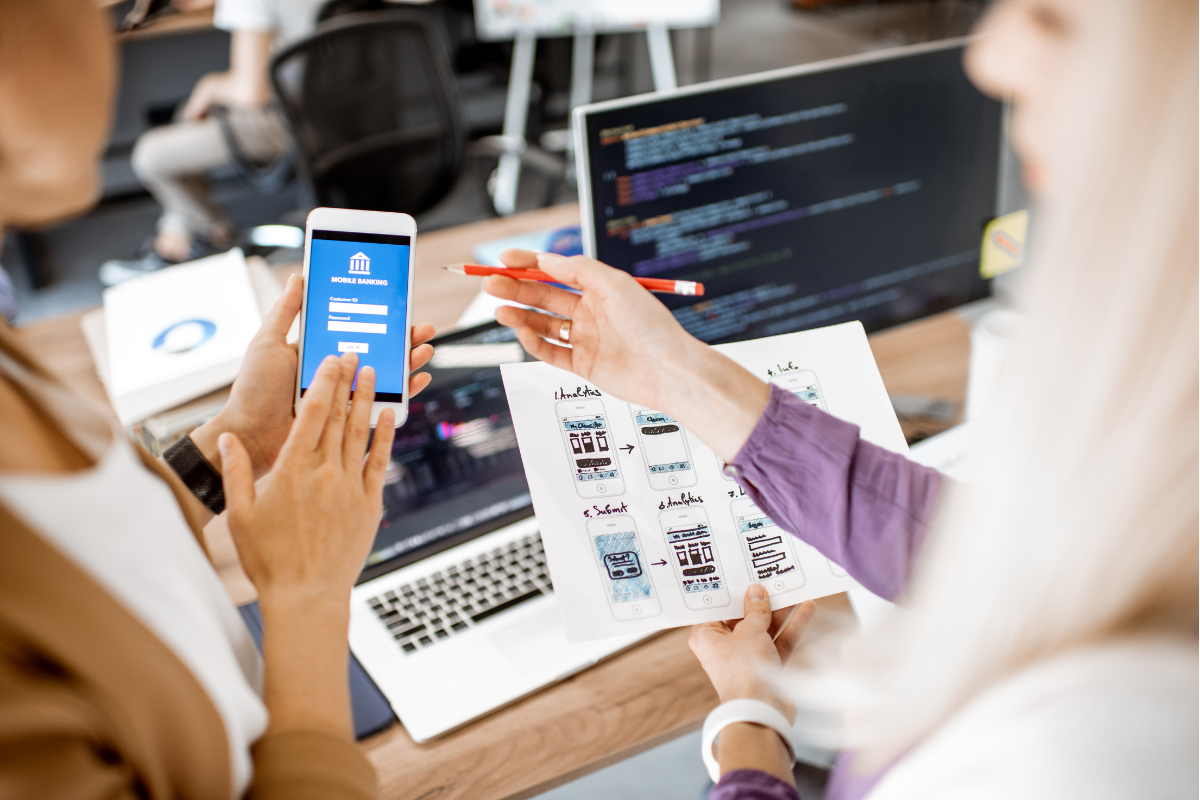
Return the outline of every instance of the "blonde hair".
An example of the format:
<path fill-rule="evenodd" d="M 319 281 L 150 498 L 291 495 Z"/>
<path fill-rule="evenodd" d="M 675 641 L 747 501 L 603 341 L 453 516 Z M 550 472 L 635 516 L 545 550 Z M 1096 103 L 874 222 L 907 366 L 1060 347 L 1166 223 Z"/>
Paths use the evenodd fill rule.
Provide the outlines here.
<path fill-rule="evenodd" d="M 1195 0 L 1108 0 L 1088 4 L 1082 50 L 1069 66 L 1067 107 L 1049 161 L 1054 181 L 1038 210 L 1041 233 L 1016 303 L 1028 321 L 1012 350 L 998 395 L 985 412 L 972 455 L 972 487 L 947 490 L 902 609 L 880 634 L 858 644 L 856 687 L 870 689 L 849 718 L 844 744 L 859 751 L 856 767 L 876 771 L 911 747 L 982 691 L 1034 662 L 1098 641 L 1157 633 L 1193 640 L 1197 637 L 1198 434 L 1197 127 L 1197 5 Z"/>

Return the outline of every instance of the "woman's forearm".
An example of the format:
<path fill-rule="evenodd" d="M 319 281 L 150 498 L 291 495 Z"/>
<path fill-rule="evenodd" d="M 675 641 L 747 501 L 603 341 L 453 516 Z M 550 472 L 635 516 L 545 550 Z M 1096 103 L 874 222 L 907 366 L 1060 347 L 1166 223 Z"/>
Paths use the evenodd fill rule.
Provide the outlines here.
<path fill-rule="evenodd" d="M 674 418 L 727 462 L 731 462 L 748 439 L 768 403 L 770 392 L 769 386 L 732 360 L 698 341 L 694 341 L 678 364 L 664 365 L 665 380 L 658 409 Z"/>
<path fill-rule="evenodd" d="M 353 736 L 348 683 L 348 638 L 349 604 L 315 594 L 288 597 L 268 594 L 259 600 L 263 620 L 264 700 L 270 715 L 270 729 L 306 728 L 319 729 L 346 736 Z"/>

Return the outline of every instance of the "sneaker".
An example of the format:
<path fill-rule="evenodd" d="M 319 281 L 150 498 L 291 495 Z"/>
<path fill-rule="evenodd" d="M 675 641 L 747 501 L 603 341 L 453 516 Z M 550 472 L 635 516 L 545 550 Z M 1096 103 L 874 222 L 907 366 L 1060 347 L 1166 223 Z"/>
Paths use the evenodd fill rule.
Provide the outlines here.
<path fill-rule="evenodd" d="M 103 263 L 99 270 L 99 280 L 108 288 L 174 264 L 152 251 L 135 259 L 111 259 Z"/>
<path fill-rule="evenodd" d="M 106 287 L 111 287 L 169 266 L 184 262 L 171 261 L 158 254 L 153 248 L 153 238 L 147 240 L 142 254 L 132 259 L 111 259 L 103 263 L 99 270 L 99 279 Z M 216 248 L 205 238 L 195 237 L 185 262 L 194 260 L 223 251 Z M 230 244 L 225 249 L 234 246 Z"/>

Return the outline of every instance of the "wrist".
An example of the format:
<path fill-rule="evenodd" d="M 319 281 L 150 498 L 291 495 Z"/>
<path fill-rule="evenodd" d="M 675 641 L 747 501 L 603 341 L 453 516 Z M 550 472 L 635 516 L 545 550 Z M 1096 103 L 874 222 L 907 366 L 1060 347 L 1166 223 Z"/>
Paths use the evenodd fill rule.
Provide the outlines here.
<path fill-rule="evenodd" d="M 226 432 L 220 421 L 222 416 L 218 413 L 218 416 L 201 425 L 188 434 L 193 443 L 212 467 L 219 473 L 223 474 L 223 467 L 217 442 L 221 433 Z"/>
<path fill-rule="evenodd" d="M 693 338 L 665 376 L 662 385 L 669 388 L 670 395 L 657 407 L 674 417 L 697 435 L 727 463 L 734 459 L 750 436 L 767 406 L 770 398 L 770 386 L 727 357 Z"/>
<path fill-rule="evenodd" d="M 793 705 L 782 698 L 770 684 L 760 681 L 732 685 L 718 689 L 718 696 L 721 702 L 725 703 L 737 700 L 753 700 L 765 703 L 779 711 L 790 721 L 794 721 L 795 715 L 795 709 Z"/>

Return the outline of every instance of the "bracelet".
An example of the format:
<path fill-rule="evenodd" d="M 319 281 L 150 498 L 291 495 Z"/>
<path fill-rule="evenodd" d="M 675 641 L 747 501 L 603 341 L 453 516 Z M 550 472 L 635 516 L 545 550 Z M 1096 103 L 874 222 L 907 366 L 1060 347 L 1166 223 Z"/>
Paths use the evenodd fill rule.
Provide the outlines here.
<path fill-rule="evenodd" d="M 220 515 L 225 509 L 222 477 L 205 458 L 187 434 L 163 452 L 163 459 L 177 474 L 185 485 L 199 501 L 215 514 Z"/>
<path fill-rule="evenodd" d="M 762 701 L 750 699 L 738 699 L 721 704 L 708 715 L 703 726 L 702 746 L 702 758 L 711 779 L 714 784 L 720 780 L 720 768 L 717 760 L 713 753 L 713 746 L 721 730 L 731 724 L 745 722 L 757 724 L 774 730 L 784 742 L 793 764 L 795 760 L 795 751 L 791 739 L 792 726 L 778 709 Z"/>

